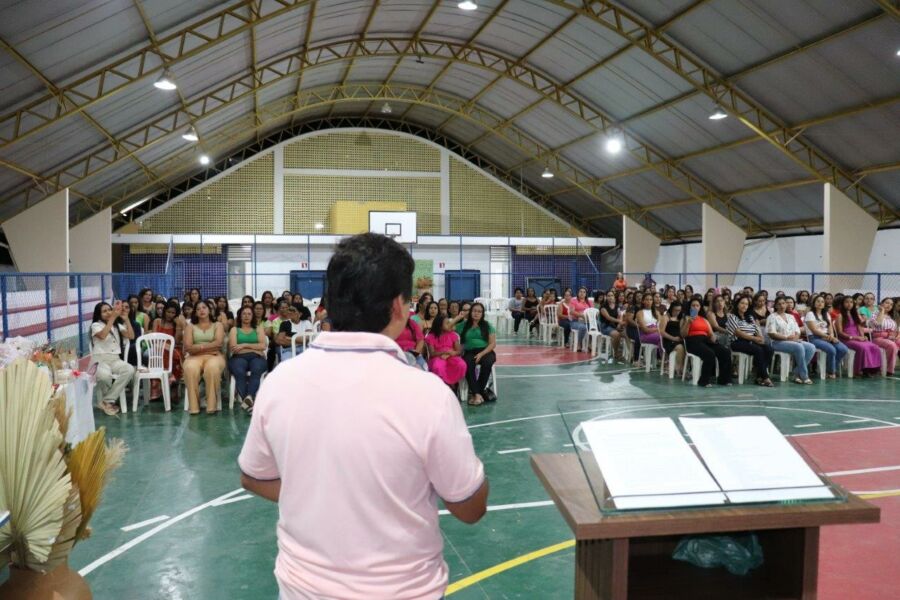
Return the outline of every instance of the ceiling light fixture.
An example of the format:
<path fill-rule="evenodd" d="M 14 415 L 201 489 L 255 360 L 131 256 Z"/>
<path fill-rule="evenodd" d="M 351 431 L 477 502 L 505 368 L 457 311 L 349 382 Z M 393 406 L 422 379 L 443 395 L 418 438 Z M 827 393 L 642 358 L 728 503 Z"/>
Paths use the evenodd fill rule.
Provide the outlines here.
<path fill-rule="evenodd" d="M 477 4 L 471 0 L 465 0 L 458 3 L 458 8 L 465 11 L 472 11 L 478 8 Z"/>
<path fill-rule="evenodd" d="M 157 80 L 154 85 L 157 89 L 168 91 L 175 90 L 177 87 L 169 71 L 165 70 L 161 76 Z"/>
<path fill-rule="evenodd" d="M 610 154 L 618 154 L 622 149 L 623 143 L 621 137 L 617 134 L 613 134 L 608 137 L 606 141 L 605 146 L 606 151 Z"/>
<path fill-rule="evenodd" d="M 205 166 L 209 164 L 211 160 L 209 156 L 205 154 L 200 154 L 199 159 L 200 164 Z"/>
<path fill-rule="evenodd" d="M 550 179 L 554 177 L 554 173 L 549 170 L 549 167 L 545 167 L 545 168 L 541 176 L 541 177 L 546 179 Z"/>
<path fill-rule="evenodd" d="M 120 211 L 120 214 L 124 216 L 137 207 L 150 200 L 150 197 L 146 197 L 126 207 Z"/>
<path fill-rule="evenodd" d="M 727 118 L 728 114 L 723 110 L 721 108 L 717 108 L 713 113 L 709 115 L 708 120 L 721 120 Z"/>
<path fill-rule="evenodd" d="M 192 125 L 191 128 L 187 132 L 182 135 L 183 139 L 190 142 L 196 142 L 200 139 L 195 129 Z"/>
<path fill-rule="evenodd" d="M 900 49 L 898 49 L 896 53 L 897 56 L 900 57 Z"/>
<path fill-rule="evenodd" d="M 391 105 L 387 102 L 386 102 L 382 105 L 381 109 L 381 113 L 384 114 L 390 114 L 392 113 L 392 109 Z"/>
<path fill-rule="evenodd" d="M 320 230 L 324 229 L 324 224 L 322 223 L 315 223 L 314 227 L 316 230 Z"/>

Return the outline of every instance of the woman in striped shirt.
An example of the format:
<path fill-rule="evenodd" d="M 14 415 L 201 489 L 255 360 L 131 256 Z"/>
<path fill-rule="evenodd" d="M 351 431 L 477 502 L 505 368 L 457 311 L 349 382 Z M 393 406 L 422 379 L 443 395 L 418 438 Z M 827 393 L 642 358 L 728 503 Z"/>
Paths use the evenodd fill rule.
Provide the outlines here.
<path fill-rule="evenodd" d="M 761 330 L 750 311 L 750 296 L 743 295 L 735 297 L 733 313 L 729 315 L 727 328 L 731 342 L 731 350 L 752 356 L 757 375 L 756 384 L 768 387 L 774 387 L 767 370 L 775 351 L 765 341 Z"/>

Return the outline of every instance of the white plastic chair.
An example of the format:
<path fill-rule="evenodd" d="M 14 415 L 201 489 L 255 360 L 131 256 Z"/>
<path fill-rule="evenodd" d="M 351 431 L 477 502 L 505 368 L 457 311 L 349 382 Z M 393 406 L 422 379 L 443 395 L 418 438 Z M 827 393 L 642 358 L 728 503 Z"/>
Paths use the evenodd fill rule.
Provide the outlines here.
<path fill-rule="evenodd" d="M 315 339 L 317 332 L 314 330 L 294 334 L 291 338 L 291 347 L 292 357 L 296 357 L 298 353 L 297 351 L 298 341 L 302 347 L 301 352 L 307 350 L 308 344 Z"/>
<path fill-rule="evenodd" d="M 816 351 L 816 361 L 821 381 L 826 379 L 827 365 L 827 354 L 824 350 L 818 349 Z"/>
<path fill-rule="evenodd" d="M 775 362 L 778 358 L 780 366 L 779 375 L 779 380 L 783 382 L 787 381 L 791 372 L 792 362 L 792 356 L 788 353 L 775 351 L 773 355 L 770 367 L 770 372 L 774 373 Z"/>
<path fill-rule="evenodd" d="M 468 386 L 466 377 L 464 376 L 460 381 L 458 387 L 458 397 L 460 401 L 467 401 L 468 397 Z M 492 389 L 495 395 L 499 398 L 499 390 L 495 371 L 493 369 L 486 385 L 486 389 Z M 480 365 L 476 365 L 476 378 L 481 369 Z"/>
<path fill-rule="evenodd" d="M 598 322 L 599 310 L 595 308 L 589 308 L 585 310 L 584 314 L 587 325 L 587 329 L 586 333 L 588 346 L 593 356 L 597 356 L 599 351 L 599 347 L 602 343 L 603 334 L 600 332 Z M 608 350 L 607 355 L 604 359 L 608 358 Z"/>
<path fill-rule="evenodd" d="M 742 385 L 745 380 L 749 378 L 752 366 L 751 356 L 747 354 L 733 351 L 732 354 L 732 360 L 733 364 L 737 364 L 738 372 L 738 384 Z"/>
<path fill-rule="evenodd" d="M 553 333 L 556 332 L 560 347 L 564 342 L 562 337 L 559 333 L 560 327 L 558 323 L 558 304 L 548 304 L 543 307 L 540 314 L 540 322 L 541 336 L 545 344 L 551 343 Z"/>
<path fill-rule="evenodd" d="M 838 366 L 838 376 L 842 376 L 845 371 L 847 376 L 850 380 L 854 377 L 855 357 L 855 350 L 848 348 L 848 351 L 844 358 Z"/>
<path fill-rule="evenodd" d="M 128 405 L 126 389 L 123 389 L 119 396 L 120 410 L 122 414 L 127 413 Z M 130 351 L 131 344 L 131 340 L 125 339 L 122 357 L 126 362 Z M 113 375 L 112 380 L 114 381 L 118 379 L 118 376 Z M 139 348 L 137 354 L 140 355 Z"/>
<path fill-rule="evenodd" d="M 692 381 L 692 385 L 698 385 L 702 367 L 702 359 L 697 355 L 686 352 L 684 367 L 682 373 L 682 381 L 686 380 L 687 374 L 690 370 Z"/>
<path fill-rule="evenodd" d="M 236 382 L 235 377 L 231 374 L 230 380 L 229 403 L 229 409 L 233 411 L 235 401 L 236 397 Z M 265 379 L 267 374 L 264 372 L 261 376 L 260 381 L 260 386 Z"/>
<path fill-rule="evenodd" d="M 175 344 L 175 339 L 170 335 L 162 333 L 149 333 L 141 336 L 136 340 L 137 348 L 137 367 L 134 380 L 132 410 L 137 411 L 143 380 L 159 380 L 162 390 L 165 411 L 171 411 L 171 404 L 169 380 L 173 367 Z M 143 354 L 140 349 L 146 344 L 147 350 L 147 367 L 143 366 Z M 166 352 L 167 345 L 169 349 L 167 358 Z"/>
<path fill-rule="evenodd" d="M 494 298 L 489 301 L 486 318 L 492 321 L 498 333 L 510 333 L 509 325 L 512 323 L 512 317 L 508 307 L 510 299 L 506 298 Z"/>

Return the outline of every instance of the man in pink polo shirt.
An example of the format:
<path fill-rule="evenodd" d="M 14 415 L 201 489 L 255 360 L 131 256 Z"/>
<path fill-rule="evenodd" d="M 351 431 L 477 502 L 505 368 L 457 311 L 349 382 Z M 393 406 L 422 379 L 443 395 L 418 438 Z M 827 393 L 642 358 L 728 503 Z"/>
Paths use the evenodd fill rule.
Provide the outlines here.
<path fill-rule="evenodd" d="M 304 354 L 282 363 L 265 381 L 258 394 L 248 434 L 238 460 L 243 487 L 279 504 L 278 549 L 275 571 L 282 599 L 441 599 L 448 581 L 436 500 L 441 497 L 450 513 L 466 523 L 476 523 L 486 511 L 488 484 L 454 393 L 437 377 L 410 366 L 395 340 L 407 324 L 414 262 L 406 250 L 388 237 L 363 233 L 341 241 L 328 265 L 326 301 L 333 330 L 321 333 Z"/>

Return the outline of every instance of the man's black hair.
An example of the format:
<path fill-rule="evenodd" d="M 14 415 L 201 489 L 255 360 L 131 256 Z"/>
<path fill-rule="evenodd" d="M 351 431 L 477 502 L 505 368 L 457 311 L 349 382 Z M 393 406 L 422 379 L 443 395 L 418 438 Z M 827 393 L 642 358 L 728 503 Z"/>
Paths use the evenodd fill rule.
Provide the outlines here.
<path fill-rule="evenodd" d="M 412 293 L 412 277 L 414 269 L 414 261 L 406 249 L 391 238 L 379 234 L 365 233 L 341 240 L 327 266 L 327 286 L 324 299 L 334 331 L 355 331 L 379 333 L 390 323 L 392 304 L 397 295 L 408 301 Z"/>

